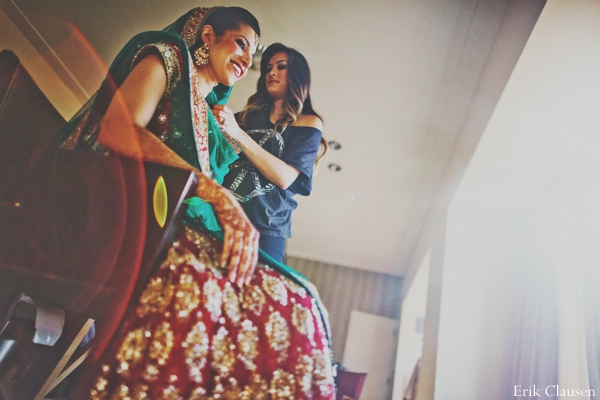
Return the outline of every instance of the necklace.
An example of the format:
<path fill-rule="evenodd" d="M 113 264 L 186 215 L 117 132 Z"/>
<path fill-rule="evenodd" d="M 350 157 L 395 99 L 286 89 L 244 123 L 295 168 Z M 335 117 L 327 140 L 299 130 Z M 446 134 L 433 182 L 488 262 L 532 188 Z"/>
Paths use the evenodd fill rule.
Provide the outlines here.
<path fill-rule="evenodd" d="M 190 72 L 192 85 L 191 107 L 192 109 L 193 127 L 195 134 L 195 140 L 199 164 L 203 174 L 209 177 L 211 176 L 209 159 L 208 136 L 208 120 L 207 111 L 208 105 L 201 94 L 199 78 L 195 68 L 190 68 Z"/>

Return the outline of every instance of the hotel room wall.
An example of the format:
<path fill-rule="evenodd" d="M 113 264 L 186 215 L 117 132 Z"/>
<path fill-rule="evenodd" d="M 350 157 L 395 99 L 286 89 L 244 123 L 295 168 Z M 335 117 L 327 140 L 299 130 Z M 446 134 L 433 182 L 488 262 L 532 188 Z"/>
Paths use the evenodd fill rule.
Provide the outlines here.
<path fill-rule="evenodd" d="M 286 263 L 307 277 L 318 288 L 321 298 L 329 313 L 332 335 L 333 358 L 336 363 L 342 361 L 347 332 L 351 311 L 356 310 L 398 320 L 400 315 L 400 303 L 402 283 L 401 277 L 365 271 L 290 256 L 286 258 Z"/>

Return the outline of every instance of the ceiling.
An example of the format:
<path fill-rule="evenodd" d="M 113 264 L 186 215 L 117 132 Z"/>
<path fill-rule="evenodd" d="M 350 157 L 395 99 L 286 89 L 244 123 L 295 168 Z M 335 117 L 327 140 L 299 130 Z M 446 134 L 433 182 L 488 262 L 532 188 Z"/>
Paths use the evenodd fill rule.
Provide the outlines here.
<path fill-rule="evenodd" d="M 404 274 L 423 225 L 432 207 L 446 207 L 453 195 L 545 2 L 541 0 L 516 1 L 500 0 L 450 0 L 302 1 L 220 1 L 219 5 L 240 5 L 253 12 L 262 25 L 261 43 L 267 45 L 279 41 L 302 52 L 309 61 L 313 75 L 312 94 L 314 106 L 324 118 L 326 139 L 339 141 L 343 148 L 331 152 L 319 168 L 311 196 L 300 199 L 293 220 L 293 237 L 288 244 L 288 254 L 349 267 L 397 275 Z M 62 68 L 70 71 L 73 91 L 81 102 L 96 89 L 104 73 L 92 56 L 93 63 L 84 64 L 71 39 L 72 33 L 80 30 L 79 43 L 90 43 L 104 63 L 109 63 L 129 38 L 140 31 L 161 29 L 191 8 L 205 2 L 181 0 L 175 3 L 155 0 L 57 1 L 7 0 L 0 4 L 16 25 L 29 32 L 26 36 L 37 43 L 38 48 L 48 45 L 55 49 Z M 237 84 L 229 105 L 235 111 L 240 110 L 254 90 L 258 72 L 254 71 Z M 337 163 L 343 168 L 338 173 L 328 170 L 327 163 Z"/>

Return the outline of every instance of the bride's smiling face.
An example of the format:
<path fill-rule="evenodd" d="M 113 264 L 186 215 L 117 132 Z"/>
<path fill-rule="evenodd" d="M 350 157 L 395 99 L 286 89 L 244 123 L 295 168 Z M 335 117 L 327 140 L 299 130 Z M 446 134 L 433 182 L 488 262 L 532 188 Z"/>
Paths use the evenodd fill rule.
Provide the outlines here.
<path fill-rule="evenodd" d="M 208 66 L 217 82 L 231 87 L 238 80 L 244 77 L 247 73 L 249 68 L 252 64 L 252 60 L 257 47 L 257 36 L 254 30 L 247 25 L 241 24 L 239 29 L 226 31 L 221 37 L 212 36 L 209 40 L 209 59 Z"/>

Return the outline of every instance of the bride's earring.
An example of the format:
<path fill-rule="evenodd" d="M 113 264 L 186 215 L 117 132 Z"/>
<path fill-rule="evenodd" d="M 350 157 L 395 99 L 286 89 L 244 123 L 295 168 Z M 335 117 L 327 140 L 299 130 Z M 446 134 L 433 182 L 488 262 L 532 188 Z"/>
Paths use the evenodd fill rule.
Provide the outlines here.
<path fill-rule="evenodd" d="M 209 49 L 208 45 L 206 43 L 202 46 L 195 50 L 194 55 L 194 60 L 197 65 L 200 66 L 208 64 L 209 56 L 209 52 L 208 54 Z"/>

